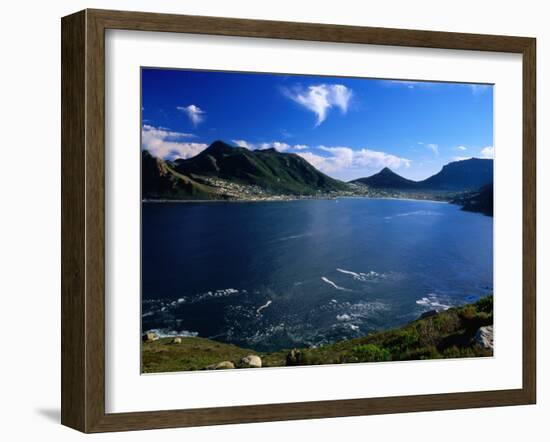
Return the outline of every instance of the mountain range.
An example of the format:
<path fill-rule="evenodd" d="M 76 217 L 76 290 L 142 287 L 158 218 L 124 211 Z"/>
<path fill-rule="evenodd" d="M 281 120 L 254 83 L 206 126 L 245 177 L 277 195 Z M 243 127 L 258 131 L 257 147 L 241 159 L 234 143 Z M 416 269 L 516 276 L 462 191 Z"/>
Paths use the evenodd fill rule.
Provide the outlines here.
<path fill-rule="evenodd" d="M 457 161 L 449 163 L 443 167 L 441 171 L 434 175 L 422 181 L 417 181 L 409 180 L 397 174 L 386 167 L 376 174 L 365 178 L 356 179 L 351 182 L 354 183 L 365 185 L 375 189 L 389 189 L 415 191 L 451 191 L 455 192 L 472 191 L 477 190 L 493 182 L 493 160 L 489 159 L 484 159 L 472 158 L 470 159 Z"/>
<path fill-rule="evenodd" d="M 216 141 L 193 158 L 170 161 L 155 158 L 146 150 L 142 150 L 142 198 L 148 200 L 212 200 L 237 199 L 254 200 L 299 197 L 348 196 L 373 196 L 403 194 L 414 197 L 436 196 L 449 201 L 455 198 L 475 211 L 486 211 L 489 195 L 492 205 L 492 186 L 489 194 L 487 188 L 480 199 L 480 189 L 493 184 L 493 160 L 475 158 L 452 162 L 444 166 L 440 172 L 422 181 L 413 181 L 399 175 L 386 167 L 372 176 L 356 179 L 347 183 L 327 176 L 297 154 L 279 152 L 275 149 L 253 150 L 232 146 L 222 141 Z M 475 209 L 481 200 L 485 201 L 483 210 Z M 467 198 L 475 198 L 468 203 Z"/>

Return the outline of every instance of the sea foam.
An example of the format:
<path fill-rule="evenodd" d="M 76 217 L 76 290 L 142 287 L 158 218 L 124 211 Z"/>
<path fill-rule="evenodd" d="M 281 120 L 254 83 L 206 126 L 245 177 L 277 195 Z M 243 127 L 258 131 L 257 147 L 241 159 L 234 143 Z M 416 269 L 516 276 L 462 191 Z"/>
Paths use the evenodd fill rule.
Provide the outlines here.
<path fill-rule="evenodd" d="M 426 297 L 422 297 L 421 299 L 416 300 L 416 304 L 428 307 L 435 310 L 446 310 L 452 306 L 447 304 L 442 303 L 442 301 L 438 295 L 434 293 L 429 293 Z"/>
<path fill-rule="evenodd" d="M 338 286 L 337 284 L 327 278 L 323 276 L 323 277 L 320 278 L 326 283 L 338 290 L 346 291 L 350 291 L 352 290 L 342 287 Z"/>

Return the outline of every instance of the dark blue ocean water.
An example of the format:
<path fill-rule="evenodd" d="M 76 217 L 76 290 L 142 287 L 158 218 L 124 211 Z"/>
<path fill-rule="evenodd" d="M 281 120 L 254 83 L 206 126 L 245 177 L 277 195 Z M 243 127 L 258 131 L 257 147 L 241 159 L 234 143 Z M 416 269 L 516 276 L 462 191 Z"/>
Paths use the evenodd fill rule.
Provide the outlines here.
<path fill-rule="evenodd" d="M 309 200 L 282 202 L 142 203 L 142 330 L 156 330 L 164 335 L 187 334 L 208 337 L 261 351 L 315 345 L 361 336 L 373 331 L 401 325 L 415 319 L 423 312 L 471 302 L 493 290 L 493 218 L 461 211 L 455 204 L 402 200 L 352 198 L 333 200 Z"/>

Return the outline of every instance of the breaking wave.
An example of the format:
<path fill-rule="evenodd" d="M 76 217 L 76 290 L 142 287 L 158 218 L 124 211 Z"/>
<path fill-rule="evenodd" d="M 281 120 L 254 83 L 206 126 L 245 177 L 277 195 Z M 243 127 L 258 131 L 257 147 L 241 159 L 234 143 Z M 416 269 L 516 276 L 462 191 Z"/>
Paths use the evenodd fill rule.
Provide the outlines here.
<path fill-rule="evenodd" d="M 370 271 L 365 273 L 361 272 L 355 272 L 345 269 L 337 268 L 336 270 L 341 273 L 351 276 L 355 280 L 363 282 L 373 282 L 380 279 L 386 279 L 388 275 L 379 273 L 374 271 Z"/>
<path fill-rule="evenodd" d="M 142 306 L 148 305 L 148 309 L 143 311 L 142 318 L 149 317 L 159 313 L 167 312 L 174 309 L 183 304 L 194 304 L 211 299 L 223 298 L 236 295 L 241 293 L 246 294 L 247 290 L 238 290 L 234 288 L 229 288 L 225 289 L 220 289 L 201 293 L 195 296 L 187 296 L 181 297 L 175 300 L 157 299 L 142 300 Z"/>
<path fill-rule="evenodd" d="M 268 300 L 265 304 L 261 305 L 256 311 L 257 314 L 261 314 L 259 313 L 264 309 L 268 307 L 272 304 L 272 300 Z"/>
<path fill-rule="evenodd" d="M 441 216 L 442 214 L 443 213 L 427 210 L 417 210 L 419 211 L 406 212 L 384 217 L 384 219 L 392 219 L 397 217 L 414 216 Z"/>
<path fill-rule="evenodd" d="M 145 331 L 148 333 L 154 333 L 160 338 L 177 337 L 175 336 L 182 337 L 196 337 L 200 334 L 197 332 L 184 330 L 178 331 L 164 328 L 160 329 L 152 329 Z"/>
<path fill-rule="evenodd" d="M 351 290 L 337 285 L 337 284 L 327 278 L 323 276 L 323 277 L 320 278 L 326 283 L 338 290 L 347 291 L 351 291 Z"/>
<path fill-rule="evenodd" d="M 437 294 L 431 293 L 425 297 L 419 298 L 421 299 L 416 300 L 416 304 L 427 307 L 434 310 L 445 310 L 450 309 L 451 305 L 443 302 L 449 302 L 442 300 Z"/>
<path fill-rule="evenodd" d="M 273 241 L 277 242 L 286 241 L 290 240 L 297 239 L 305 237 L 309 237 L 312 236 L 312 233 L 303 233 L 301 234 L 291 235 L 279 238 Z"/>

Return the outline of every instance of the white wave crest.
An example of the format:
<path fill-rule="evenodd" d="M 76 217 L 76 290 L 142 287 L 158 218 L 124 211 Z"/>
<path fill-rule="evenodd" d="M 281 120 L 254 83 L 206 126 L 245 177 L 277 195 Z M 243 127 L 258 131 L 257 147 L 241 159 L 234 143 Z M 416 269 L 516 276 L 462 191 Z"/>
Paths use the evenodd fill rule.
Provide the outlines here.
<path fill-rule="evenodd" d="M 274 241 L 284 241 L 302 238 L 304 237 L 308 237 L 312 236 L 312 233 L 303 233 L 301 234 L 291 235 L 279 238 Z"/>
<path fill-rule="evenodd" d="M 337 321 L 341 322 L 350 321 L 352 319 L 350 315 L 348 314 L 340 314 L 336 316 Z"/>
<path fill-rule="evenodd" d="M 262 310 L 268 307 L 272 304 L 272 301 L 270 300 L 268 300 L 265 304 L 261 305 L 256 311 L 257 314 L 260 314 L 261 310 Z"/>
<path fill-rule="evenodd" d="M 431 293 L 426 296 L 420 299 L 416 300 L 416 304 L 424 306 L 436 310 L 445 310 L 449 309 L 452 305 L 444 304 L 437 294 Z"/>
<path fill-rule="evenodd" d="M 343 269 L 337 268 L 336 270 L 342 273 L 351 275 L 352 276 L 355 278 L 359 277 L 361 275 L 355 272 Z"/>
<path fill-rule="evenodd" d="M 441 216 L 442 214 L 443 213 L 427 210 L 416 210 L 418 211 L 407 212 L 389 216 L 384 217 L 384 219 L 392 219 L 396 217 L 413 216 Z"/>
<path fill-rule="evenodd" d="M 231 296 L 239 293 L 239 290 L 232 288 L 225 289 L 217 289 L 219 290 L 205 292 L 194 298 L 193 298 L 191 302 L 194 303 L 213 298 L 219 298 Z"/>
<path fill-rule="evenodd" d="M 327 278 L 323 276 L 323 277 L 320 278 L 326 283 L 338 290 L 346 291 L 350 291 L 352 290 L 342 287 L 338 286 L 337 284 Z"/>
<path fill-rule="evenodd" d="M 179 331 L 167 329 L 151 329 L 145 333 L 155 333 L 159 338 L 178 337 L 196 337 L 200 334 L 198 332 L 183 330 Z"/>
<path fill-rule="evenodd" d="M 341 273 L 352 276 L 354 280 L 365 282 L 372 281 L 379 279 L 384 279 L 387 275 L 376 272 L 371 270 L 371 271 L 365 273 L 361 272 L 355 272 L 345 269 L 337 268 L 336 270 Z"/>

